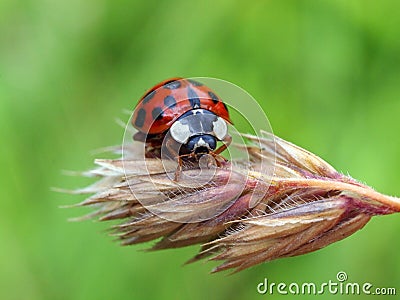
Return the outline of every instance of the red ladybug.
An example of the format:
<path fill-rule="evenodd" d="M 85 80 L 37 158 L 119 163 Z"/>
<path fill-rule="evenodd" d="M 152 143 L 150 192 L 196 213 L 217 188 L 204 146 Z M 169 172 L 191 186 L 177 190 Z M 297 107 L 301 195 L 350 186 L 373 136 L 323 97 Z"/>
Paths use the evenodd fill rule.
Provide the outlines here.
<path fill-rule="evenodd" d="M 206 154 L 217 155 L 226 149 L 232 140 L 228 133 L 227 122 L 232 123 L 226 106 L 222 101 L 211 89 L 199 82 L 190 79 L 176 78 L 171 78 L 156 85 L 145 93 L 135 108 L 131 124 L 139 131 L 134 136 L 134 140 L 146 142 L 146 157 L 161 157 L 161 147 L 164 141 L 168 152 L 171 156 L 185 157 L 196 157 Z M 218 140 L 225 143 L 217 149 Z"/>

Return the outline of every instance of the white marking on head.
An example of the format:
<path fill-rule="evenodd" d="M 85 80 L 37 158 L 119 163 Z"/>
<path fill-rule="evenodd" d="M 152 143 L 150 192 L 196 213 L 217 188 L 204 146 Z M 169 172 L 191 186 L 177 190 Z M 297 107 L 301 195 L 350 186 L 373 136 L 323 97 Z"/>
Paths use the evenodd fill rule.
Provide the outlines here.
<path fill-rule="evenodd" d="M 187 142 L 190 136 L 190 132 L 189 125 L 183 124 L 178 120 L 179 121 L 174 122 L 171 127 L 170 130 L 171 135 L 175 141 L 180 142 L 178 143 L 184 144 Z"/>
<path fill-rule="evenodd" d="M 213 132 L 217 138 L 218 140 L 222 140 L 226 137 L 228 129 L 227 130 L 227 125 L 225 121 L 225 120 L 220 117 L 218 117 L 216 121 L 213 122 Z"/>
<path fill-rule="evenodd" d="M 199 147 L 205 147 L 210 148 L 209 144 L 204 141 L 203 138 L 200 138 L 198 142 L 196 144 L 196 148 Z"/>

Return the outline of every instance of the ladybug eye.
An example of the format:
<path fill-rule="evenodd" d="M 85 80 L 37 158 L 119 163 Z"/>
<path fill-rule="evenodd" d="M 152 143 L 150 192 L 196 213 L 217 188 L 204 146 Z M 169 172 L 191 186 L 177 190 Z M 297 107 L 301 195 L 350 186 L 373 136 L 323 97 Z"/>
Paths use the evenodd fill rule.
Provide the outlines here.
<path fill-rule="evenodd" d="M 183 124 L 179 121 L 177 121 L 171 126 L 170 131 L 171 135 L 175 141 L 176 141 L 182 144 L 185 144 L 188 140 L 191 134 L 190 130 L 189 125 L 185 124 Z"/>
<path fill-rule="evenodd" d="M 225 120 L 220 117 L 218 117 L 216 121 L 213 122 L 213 132 L 217 138 L 218 140 L 222 140 L 226 137 L 228 129 L 227 130 L 227 125 L 225 121 Z"/>

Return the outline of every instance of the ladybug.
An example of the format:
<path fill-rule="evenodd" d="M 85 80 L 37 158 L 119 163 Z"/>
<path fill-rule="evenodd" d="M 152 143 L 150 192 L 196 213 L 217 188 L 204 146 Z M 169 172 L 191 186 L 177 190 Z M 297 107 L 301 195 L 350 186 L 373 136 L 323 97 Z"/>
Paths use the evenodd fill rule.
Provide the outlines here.
<path fill-rule="evenodd" d="M 232 139 L 228 132 L 227 122 L 232 124 L 227 107 L 223 101 L 208 87 L 197 81 L 177 77 L 160 82 L 145 93 L 139 101 L 133 113 L 132 124 L 138 131 L 134 136 L 134 140 L 145 142 L 146 157 L 161 158 L 161 149 L 164 142 L 169 158 L 178 157 L 179 162 L 183 157 L 196 158 L 204 154 L 218 155 L 228 147 Z M 217 149 L 217 141 L 224 143 Z"/>

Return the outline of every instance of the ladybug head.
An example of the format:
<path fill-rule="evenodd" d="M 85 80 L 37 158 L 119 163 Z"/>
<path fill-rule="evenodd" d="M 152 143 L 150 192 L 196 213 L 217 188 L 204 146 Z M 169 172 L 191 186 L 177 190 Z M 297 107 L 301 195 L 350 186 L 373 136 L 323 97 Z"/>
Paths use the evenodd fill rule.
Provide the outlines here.
<path fill-rule="evenodd" d="M 196 154 L 205 154 L 213 151 L 216 149 L 217 143 L 216 139 L 214 136 L 207 134 L 203 134 L 205 135 L 199 135 L 193 136 L 189 138 L 188 142 L 181 147 L 180 152 L 181 156 L 183 154 L 195 153 Z"/>

